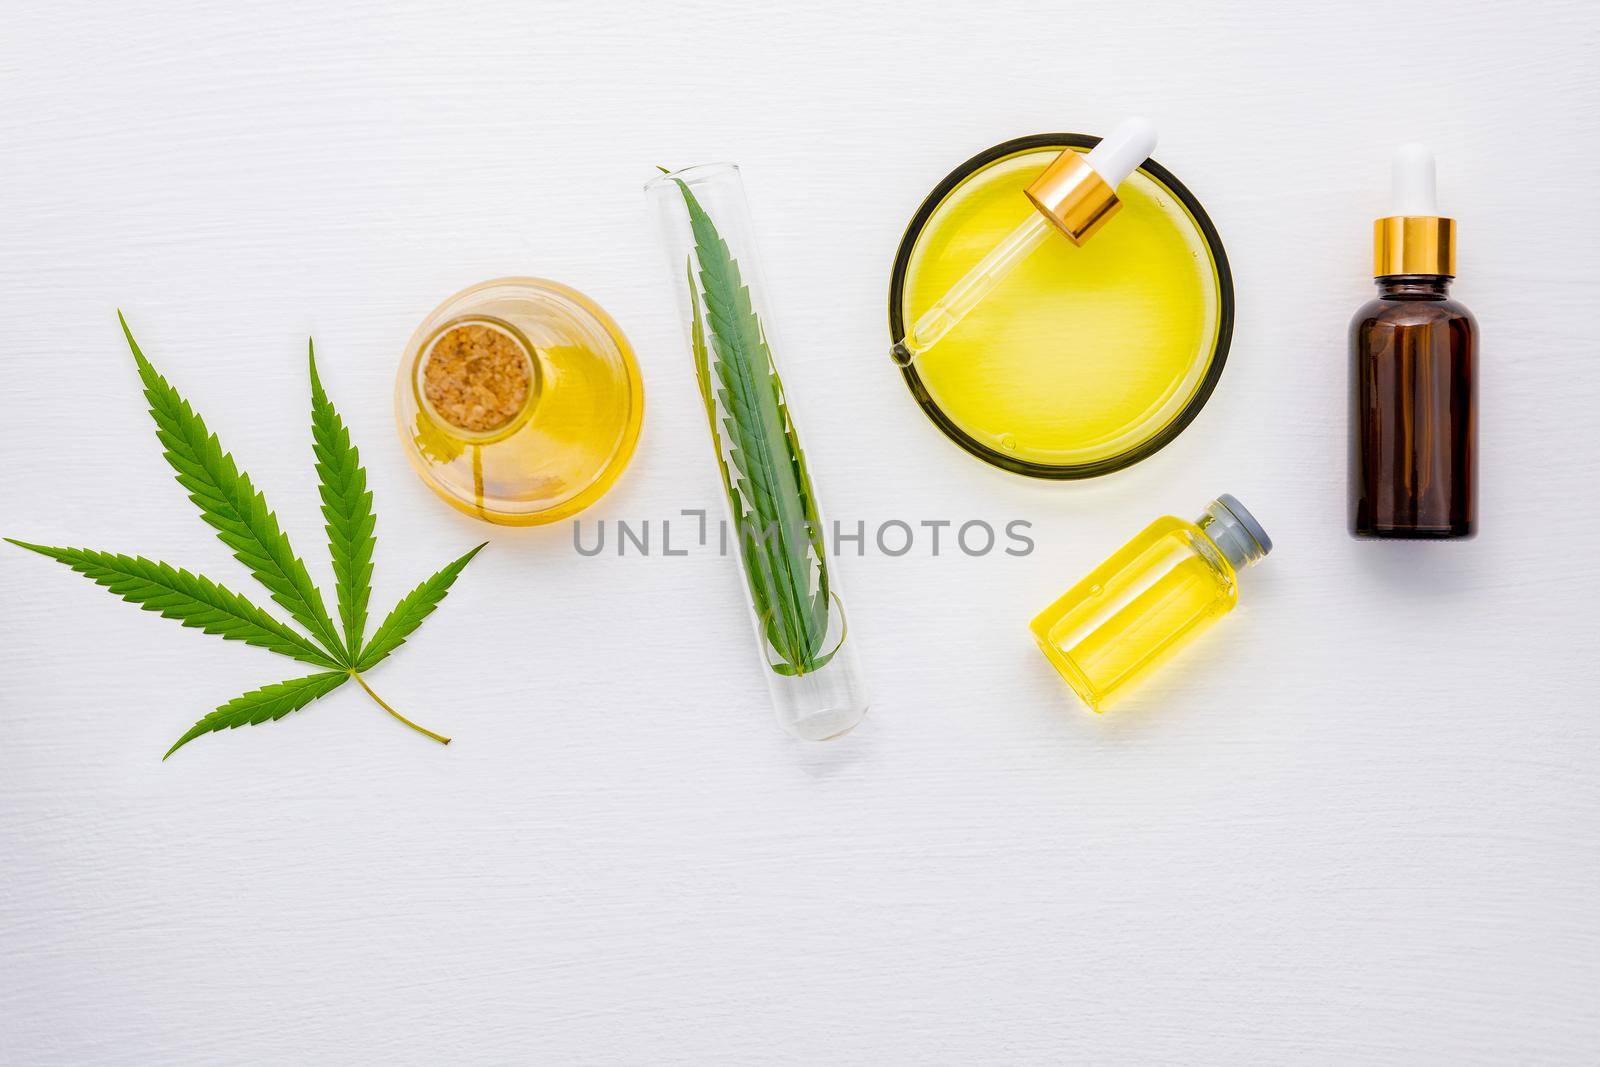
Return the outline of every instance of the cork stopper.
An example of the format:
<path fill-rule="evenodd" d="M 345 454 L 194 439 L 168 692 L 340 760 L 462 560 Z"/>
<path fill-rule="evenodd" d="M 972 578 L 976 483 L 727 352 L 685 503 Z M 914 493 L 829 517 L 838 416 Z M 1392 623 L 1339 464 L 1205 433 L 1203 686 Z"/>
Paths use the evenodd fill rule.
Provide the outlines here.
<path fill-rule="evenodd" d="M 467 320 L 445 325 L 426 348 L 422 370 L 422 392 L 436 417 L 454 429 L 469 434 L 492 434 L 505 428 L 527 408 L 535 377 L 532 355 L 525 343 L 507 327 L 484 320 Z"/>

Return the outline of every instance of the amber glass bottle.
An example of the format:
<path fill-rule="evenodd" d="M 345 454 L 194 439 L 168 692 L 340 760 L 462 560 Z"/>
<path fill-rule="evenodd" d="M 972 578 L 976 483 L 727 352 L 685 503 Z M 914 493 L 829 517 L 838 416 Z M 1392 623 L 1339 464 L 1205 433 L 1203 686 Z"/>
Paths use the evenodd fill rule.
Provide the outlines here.
<path fill-rule="evenodd" d="M 1350 331 L 1352 394 L 1350 457 L 1350 529 L 1359 538 L 1432 539 L 1470 538 L 1476 531 L 1476 388 L 1477 326 L 1470 312 L 1447 294 L 1454 275 L 1454 222 L 1434 213 L 1432 155 L 1417 146 L 1408 146 L 1395 157 L 1396 215 L 1376 221 L 1374 269 L 1379 295 L 1356 312 Z"/>

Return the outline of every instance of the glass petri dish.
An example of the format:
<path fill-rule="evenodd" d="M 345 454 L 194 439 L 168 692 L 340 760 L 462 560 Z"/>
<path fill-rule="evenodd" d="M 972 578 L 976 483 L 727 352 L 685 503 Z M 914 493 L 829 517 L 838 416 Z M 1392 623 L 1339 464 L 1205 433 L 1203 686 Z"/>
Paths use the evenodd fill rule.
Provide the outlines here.
<path fill-rule="evenodd" d="M 1148 160 L 1117 191 L 1123 207 L 1101 232 L 1079 247 L 1053 234 L 952 331 L 901 371 L 913 397 L 937 427 L 967 451 L 996 466 L 1022 475 L 1058 479 L 1094 477 L 1124 468 L 1162 449 L 1192 421 L 1212 393 L 1226 362 L 1234 315 L 1232 278 L 1220 238 L 1198 201 L 1172 174 Z M 888 307 L 893 339 L 1034 210 L 1022 191 L 1063 148 L 1088 152 L 1100 139 L 1077 134 L 1042 134 L 1004 142 L 970 159 L 939 183 L 916 212 L 899 247 L 891 277 Z"/>
<path fill-rule="evenodd" d="M 558 283 L 538 278 L 504 278 L 481 283 L 454 294 L 431 312 L 412 335 L 399 364 L 395 396 L 397 425 L 407 456 L 426 484 L 455 509 L 506 526 L 543 524 L 570 517 L 599 499 L 619 478 L 635 450 L 643 415 L 643 388 L 633 351 L 617 324 L 587 296 Z"/>

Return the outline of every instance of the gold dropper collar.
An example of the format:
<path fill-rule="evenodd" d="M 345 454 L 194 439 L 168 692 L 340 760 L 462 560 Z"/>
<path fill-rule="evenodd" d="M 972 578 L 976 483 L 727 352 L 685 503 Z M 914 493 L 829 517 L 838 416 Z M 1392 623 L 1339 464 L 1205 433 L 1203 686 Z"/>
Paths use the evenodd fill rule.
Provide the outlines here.
<path fill-rule="evenodd" d="M 1121 205 L 1114 189 L 1087 163 L 1083 153 L 1067 148 L 1025 190 L 1028 199 L 1073 243 L 1080 246 L 1092 236 L 1114 215 Z"/>
<path fill-rule="evenodd" d="M 1455 276 L 1455 222 L 1453 218 L 1434 216 L 1392 216 L 1376 219 L 1374 226 L 1374 276 L 1413 275 Z"/>

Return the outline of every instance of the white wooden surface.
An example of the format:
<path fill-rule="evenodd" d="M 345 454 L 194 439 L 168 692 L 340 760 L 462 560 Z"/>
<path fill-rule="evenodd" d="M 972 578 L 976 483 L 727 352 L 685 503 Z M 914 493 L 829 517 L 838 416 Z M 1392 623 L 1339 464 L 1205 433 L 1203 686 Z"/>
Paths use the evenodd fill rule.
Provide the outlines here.
<path fill-rule="evenodd" d="M 199 741 L 163 765 L 169 741 L 217 702 L 296 668 L 138 612 L 41 558 L 0 552 L 0 1059 L 7 1063 L 438 1062 L 1592 1062 L 1600 1048 L 1596 490 L 1597 9 L 1591 4 L 857 5 L 815 10 L 763 0 L 733 4 L 8 5 L 0 46 L 0 306 L 5 338 L 0 533 L 160 556 L 248 585 L 169 479 L 112 316 L 122 306 L 149 353 L 220 431 L 325 578 L 308 445 L 303 339 L 314 333 L 329 387 L 364 451 L 380 513 L 375 608 L 487 533 L 493 541 L 425 629 L 371 680 L 408 713 L 459 738 L 444 751 L 401 729 L 352 689 L 279 723 Z M 585 518 L 658 518 L 717 502 L 697 399 L 640 191 L 654 164 L 741 161 L 764 242 L 788 378 L 826 503 L 838 519 L 1029 518 L 1039 543 L 1032 557 L 846 557 L 839 565 L 878 702 L 857 734 L 824 748 L 788 742 L 771 722 L 731 562 L 712 556 L 578 559 L 569 530 L 493 531 L 448 511 L 414 478 L 396 445 L 388 395 L 397 355 L 418 318 L 453 289 L 497 274 L 542 273 L 588 291 L 619 319 L 640 350 L 650 401 L 643 448 L 621 486 Z M 1028 131 L 1098 130 L 1135 111 L 1162 127 L 1159 155 L 1207 204 L 1231 253 L 1240 303 L 1232 359 L 1213 402 L 1173 447 L 1131 471 L 1083 485 L 1036 484 L 992 472 L 947 444 L 916 410 L 884 355 L 886 273 L 903 224 L 927 188 L 967 154 Z M 1358 546 L 1343 535 L 1346 322 L 1361 300 L 1389 145 L 1415 137 L 1437 146 L 1445 206 L 1461 220 L 1461 295 L 1482 322 L 1483 536 L 1461 546 Z M 1078 710 L 1025 635 L 1031 614 L 1148 519 L 1195 512 L 1220 490 L 1247 500 L 1278 541 L 1226 628 L 1121 712 L 1097 719 Z"/>

